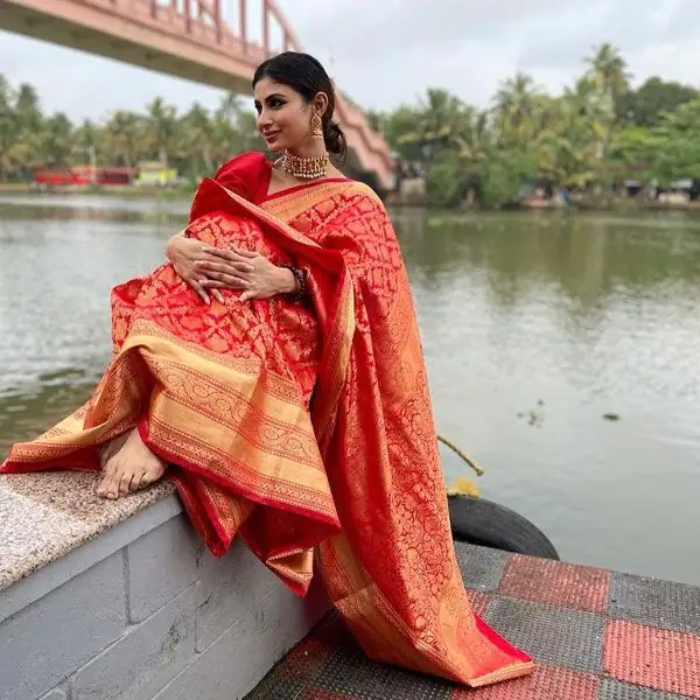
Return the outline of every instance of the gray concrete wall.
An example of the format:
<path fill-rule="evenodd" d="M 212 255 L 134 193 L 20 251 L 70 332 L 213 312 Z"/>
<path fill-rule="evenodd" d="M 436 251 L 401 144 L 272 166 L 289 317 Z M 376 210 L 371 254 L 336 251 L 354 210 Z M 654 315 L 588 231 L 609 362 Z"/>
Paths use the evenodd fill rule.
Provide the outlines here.
<path fill-rule="evenodd" d="M 303 602 L 291 593 L 238 542 L 223 559 L 215 559 L 205 550 L 183 515 L 174 496 L 161 502 L 0 593 L 0 700 L 232 700 L 243 697 L 291 647 L 298 642 L 329 607 L 324 593 L 318 585 Z"/>

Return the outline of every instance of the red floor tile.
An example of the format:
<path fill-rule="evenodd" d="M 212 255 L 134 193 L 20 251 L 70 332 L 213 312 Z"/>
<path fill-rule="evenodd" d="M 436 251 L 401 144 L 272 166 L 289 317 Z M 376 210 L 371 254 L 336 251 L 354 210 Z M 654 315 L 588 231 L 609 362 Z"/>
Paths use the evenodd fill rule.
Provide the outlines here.
<path fill-rule="evenodd" d="M 611 621 L 606 628 L 604 643 L 603 663 L 605 672 L 616 679 L 639 685 L 700 699 L 700 638 L 692 635 L 652 628 L 625 621 Z"/>
<path fill-rule="evenodd" d="M 511 558 L 498 590 L 499 594 L 522 600 L 544 603 L 555 606 L 568 607 L 595 612 L 603 612 L 607 609 L 610 572 L 604 570 L 579 566 L 548 560 L 516 555 Z"/>
<path fill-rule="evenodd" d="M 530 676 L 477 689 L 458 689 L 452 692 L 452 700 L 595 700 L 597 696 L 599 680 L 594 676 L 552 666 L 538 665 Z"/>

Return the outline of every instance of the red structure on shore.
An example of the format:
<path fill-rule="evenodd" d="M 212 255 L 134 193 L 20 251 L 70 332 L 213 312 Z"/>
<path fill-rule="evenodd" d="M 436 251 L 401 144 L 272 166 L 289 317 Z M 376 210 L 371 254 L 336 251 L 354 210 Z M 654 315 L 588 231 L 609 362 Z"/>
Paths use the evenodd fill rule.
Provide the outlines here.
<path fill-rule="evenodd" d="M 68 187 L 72 186 L 81 187 L 96 185 L 106 186 L 113 185 L 131 185 L 138 171 L 136 168 L 114 167 L 71 166 L 73 167 L 47 167 L 37 168 L 33 174 L 33 183 L 41 187 Z"/>

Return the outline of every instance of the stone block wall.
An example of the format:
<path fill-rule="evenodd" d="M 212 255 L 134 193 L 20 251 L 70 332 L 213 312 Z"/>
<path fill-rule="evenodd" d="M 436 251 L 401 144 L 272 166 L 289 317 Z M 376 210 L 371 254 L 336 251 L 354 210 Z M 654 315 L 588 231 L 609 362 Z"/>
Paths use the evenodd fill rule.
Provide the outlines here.
<path fill-rule="evenodd" d="M 93 541 L 0 592 L 0 700 L 234 700 L 247 694 L 282 656 L 303 637 L 329 606 L 323 590 L 317 585 L 303 602 L 289 591 L 238 542 L 223 559 L 215 559 L 203 547 L 172 496 L 124 522 Z"/>

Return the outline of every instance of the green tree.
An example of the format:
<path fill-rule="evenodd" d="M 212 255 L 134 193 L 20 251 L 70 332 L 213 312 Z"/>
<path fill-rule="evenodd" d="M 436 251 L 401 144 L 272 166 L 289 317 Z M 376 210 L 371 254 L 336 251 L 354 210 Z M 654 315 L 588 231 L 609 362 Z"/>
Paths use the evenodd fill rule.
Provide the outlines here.
<path fill-rule="evenodd" d="M 10 155 L 10 151 L 18 137 L 18 123 L 16 115 L 14 111 L 14 97 L 11 87 L 5 77 L 0 74 L 0 178 L 5 181 L 14 167 Z"/>
<path fill-rule="evenodd" d="M 212 151 L 210 156 L 217 166 L 235 154 L 261 148 L 262 144 L 256 126 L 256 119 L 254 113 L 248 109 L 239 96 L 229 92 L 222 100 L 219 107 L 212 116 Z"/>
<path fill-rule="evenodd" d="M 629 90 L 619 98 L 618 113 L 621 118 L 640 126 L 650 127 L 660 125 L 663 113 L 675 111 L 684 104 L 700 97 L 700 92 L 695 88 L 671 81 L 665 81 L 659 77 L 655 76 L 648 79 L 636 90 Z"/>
<path fill-rule="evenodd" d="M 626 62 L 614 46 L 603 42 L 586 58 L 582 74 L 559 94 L 546 94 L 529 75 L 519 73 L 499 85 L 490 110 L 477 109 L 445 89 L 431 88 L 413 104 L 403 104 L 396 109 L 367 113 L 370 124 L 384 135 L 394 153 L 404 160 L 419 164 L 418 172 L 427 172 L 427 189 L 431 202 L 441 206 L 460 206 L 468 193 L 479 191 L 482 203 L 495 208 L 513 199 L 525 178 L 548 178 L 554 185 L 581 188 L 617 183 L 631 177 L 668 183 L 674 179 L 700 175 L 700 94 L 694 88 L 654 77 L 632 90 Z M 161 97 L 155 97 L 142 113 L 118 110 L 101 123 L 86 121 L 74 126 L 64 114 L 44 115 L 36 89 L 25 83 L 13 87 L 0 75 L 0 179 L 28 178 L 33 167 L 49 164 L 73 164 L 98 161 L 104 165 L 136 166 L 140 160 L 156 158 L 172 164 L 194 181 L 234 154 L 262 146 L 255 127 L 255 116 L 235 94 L 226 95 L 213 112 L 196 103 L 182 116 Z"/>
<path fill-rule="evenodd" d="M 101 150 L 105 155 L 107 163 L 128 167 L 133 167 L 144 155 L 144 143 L 145 121 L 143 116 L 127 111 L 118 110 L 112 114 L 103 131 L 102 137 Z"/>
<path fill-rule="evenodd" d="M 590 108 L 589 113 L 592 117 L 593 123 L 593 130 L 597 137 L 597 156 L 602 162 L 606 159 L 613 137 L 614 133 L 620 122 L 618 107 L 621 97 L 629 91 L 629 84 L 630 76 L 628 72 L 626 63 L 617 50 L 608 43 L 603 43 L 595 49 L 593 54 L 585 59 L 588 69 L 585 76 L 592 88 L 589 94 Z"/>
<path fill-rule="evenodd" d="M 507 80 L 501 84 L 494 99 L 495 104 L 494 109 L 495 126 L 498 136 L 498 143 L 503 148 L 520 151 L 526 148 L 537 132 L 541 115 L 542 100 L 540 91 L 536 87 L 532 78 L 519 72 L 515 77 Z"/>
<path fill-rule="evenodd" d="M 161 98 L 157 97 L 147 106 L 147 114 L 144 126 L 145 145 L 149 154 L 155 156 L 159 162 L 167 166 L 170 151 L 173 145 L 177 130 L 177 118 L 176 109 L 168 104 Z"/>
<path fill-rule="evenodd" d="M 40 157 L 43 162 L 53 165 L 68 165 L 74 147 L 73 136 L 73 128 L 69 119 L 63 113 L 58 113 L 44 120 L 40 134 Z"/>
<path fill-rule="evenodd" d="M 202 105 L 195 103 L 179 122 L 179 137 L 178 152 L 180 157 L 185 164 L 191 179 L 198 179 L 205 174 L 213 172 L 215 168 L 214 163 L 214 155 L 216 148 L 216 131 L 214 122 L 207 111 Z"/>

